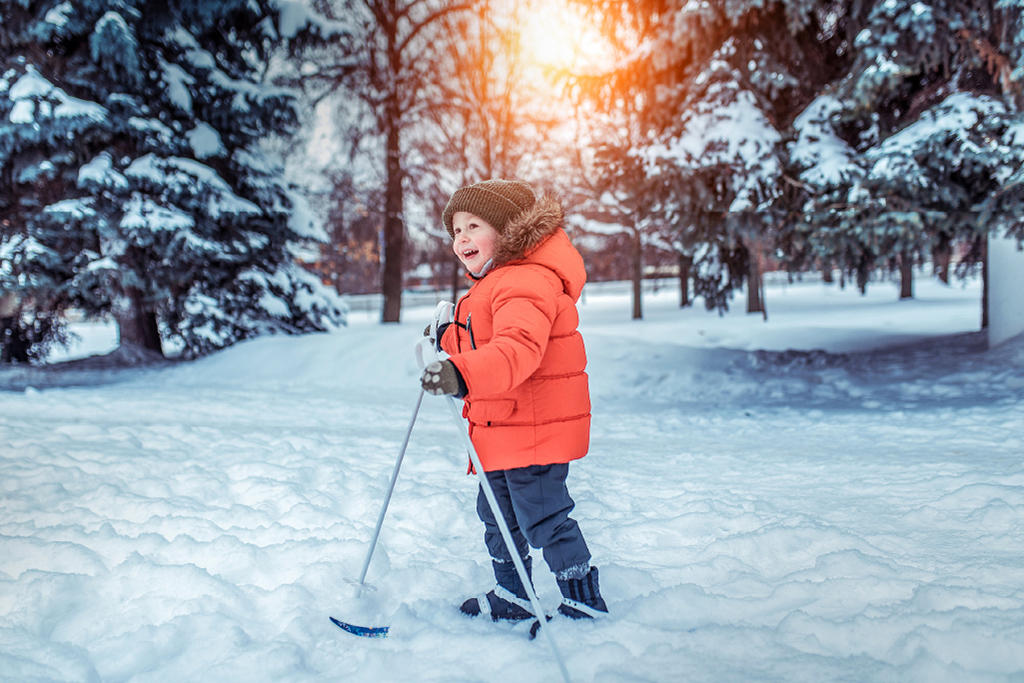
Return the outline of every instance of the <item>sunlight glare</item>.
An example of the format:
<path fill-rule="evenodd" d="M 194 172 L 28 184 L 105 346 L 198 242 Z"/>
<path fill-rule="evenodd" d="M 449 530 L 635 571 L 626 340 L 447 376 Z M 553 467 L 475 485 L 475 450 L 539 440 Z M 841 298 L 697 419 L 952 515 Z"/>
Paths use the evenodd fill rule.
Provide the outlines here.
<path fill-rule="evenodd" d="M 613 60 L 612 50 L 600 30 L 588 16 L 577 6 L 569 6 L 562 2 L 543 2 L 535 4 L 526 19 L 520 41 L 520 50 L 526 59 L 538 66 L 571 71 L 586 71 L 608 68 Z"/>

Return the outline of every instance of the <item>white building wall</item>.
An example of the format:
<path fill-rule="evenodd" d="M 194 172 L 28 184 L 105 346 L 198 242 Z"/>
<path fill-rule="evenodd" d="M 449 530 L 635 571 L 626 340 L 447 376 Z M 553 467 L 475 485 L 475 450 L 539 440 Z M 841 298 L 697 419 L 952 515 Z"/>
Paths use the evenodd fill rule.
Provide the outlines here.
<path fill-rule="evenodd" d="M 989 314 L 988 341 L 990 348 L 1024 332 L 1024 251 L 1018 250 L 1016 239 L 1008 239 L 991 235 L 988 240 Z"/>

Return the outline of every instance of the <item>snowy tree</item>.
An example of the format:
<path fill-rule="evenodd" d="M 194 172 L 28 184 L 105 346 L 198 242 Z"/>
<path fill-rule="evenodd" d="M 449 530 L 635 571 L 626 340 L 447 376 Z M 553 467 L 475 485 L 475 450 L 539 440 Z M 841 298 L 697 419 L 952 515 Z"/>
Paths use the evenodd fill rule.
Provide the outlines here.
<path fill-rule="evenodd" d="M 642 284 L 644 265 L 643 258 L 644 244 L 652 237 L 658 217 L 648 202 L 650 183 L 645 172 L 643 161 L 633 151 L 643 140 L 643 132 L 638 119 L 639 114 L 628 102 L 619 107 L 609 110 L 590 110 L 580 125 L 577 141 L 578 168 L 572 196 L 575 215 L 571 220 L 584 234 L 605 236 L 622 244 L 632 288 L 632 320 L 643 318 Z"/>
<path fill-rule="evenodd" d="M 1017 2 L 929 3 L 901 0 L 880 0 L 857 15 L 845 8 L 852 60 L 849 69 L 834 80 L 797 118 L 791 152 L 793 172 L 801 182 L 803 205 L 788 238 L 787 250 L 796 262 L 816 261 L 838 265 L 856 274 L 863 289 L 870 269 L 900 266 L 902 274 L 901 298 L 912 296 L 910 265 L 931 256 L 945 280 L 953 244 L 968 245 L 975 258 L 981 258 L 984 237 L 990 230 L 1024 236 L 1020 219 L 1022 212 L 1022 85 L 1024 77 L 1022 5 Z"/>
<path fill-rule="evenodd" d="M 953 243 L 976 243 L 989 229 L 1016 230 L 1019 226 L 1020 206 L 1010 206 L 1015 191 L 1014 178 L 1020 178 L 1024 154 L 1019 115 L 1012 115 L 1003 102 L 990 96 L 956 92 L 920 114 L 914 122 L 858 152 L 833 132 L 824 114 L 840 106 L 835 99 L 825 95 L 798 120 L 799 137 L 794 145 L 793 161 L 803 165 L 802 180 L 818 191 L 808 204 L 799 228 L 804 234 L 801 239 L 816 256 L 857 272 L 859 285 L 864 288 L 868 270 L 881 260 L 898 256 L 903 266 L 918 254 L 948 254 Z M 904 273 L 902 297 L 909 297 L 909 277 Z"/>
<path fill-rule="evenodd" d="M 341 303 L 293 261 L 294 244 L 326 238 L 298 193 L 283 180 L 280 163 L 260 142 L 269 136 L 288 133 L 296 125 L 295 94 L 262 82 L 269 58 L 283 27 L 296 35 L 293 4 L 283 1 L 159 2 L 28 2 L 2 1 L 4 36 L 0 51 L 0 173 L 4 247 L 19 257 L 5 262 L 0 291 L 20 300 L 17 327 L 73 305 L 91 314 L 112 313 L 119 322 L 122 343 L 161 352 L 167 342 L 194 357 L 262 332 L 323 330 L 344 320 Z"/>
<path fill-rule="evenodd" d="M 646 138 L 628 152 L 642 158 L 649 185 L 645 199 L 649 211 L 661 216 L 663 239 L 678 248 L 683 266 L 693 266 L 695 286 L 709 307 L 725 308 L 733 287 L 748 279 L 748 311 L 764 311 L 760 287 L 761 254 L 773 251 L 775 233 L 786 194 L 784 132 L 801 106 L 812 98 L 818 84 L 828 82 L 841 56 L 831 8 L 806 1 L 767 4 L 754 2 L 608 0 L 587 5 L 597 8 L 606 19 L 606 30 L 633 44 L 612 74 L 583 85 L 583 92 L 616 106 L 627 101 L 638 108 Z"/>
<path fill-rule="evenodd" d="M 683 115 L 680 133 L 643 150 L 648 160 L 647 175 L 661 186 L 661 207 L 670 223 L 674 225 L 681 253 L 696 256 L 695 288 L 708 305 L 725 308 L 725 297 L 738 280 L 728 267 L 738 251 L 747 268 L 748 312 L 764 312 L 761 281 L 760 255 L 767 249 L 772 222 L 766 219 L 780 195 L 782 163 L 779 157 L 780 134 L 769 121 L 753 92 L 742 88 L 735 72 L 725 60 L 714 59 L 711 64 L 712 71 L 720 71 L 719 80 L 712 74 L 707 74 L 692 105 Z M 730 41 L 724 47 L 727 53 L 734 50 Z"/>

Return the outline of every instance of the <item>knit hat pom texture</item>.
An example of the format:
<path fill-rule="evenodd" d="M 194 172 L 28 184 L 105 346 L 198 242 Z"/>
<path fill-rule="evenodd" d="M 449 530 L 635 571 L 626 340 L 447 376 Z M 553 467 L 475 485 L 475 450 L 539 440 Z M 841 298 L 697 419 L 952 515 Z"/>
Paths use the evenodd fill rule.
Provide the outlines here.
<path fill-rule="evenodd" d="M 454 239 L 453 217 L 455 213 L 462 211 L 478 216 L 492 225 L 499 234 L 503 234 L 507 223 L 521 213 L 533 207 L 536 197 L 528 184 L 522 182 L 495 179 L 485 181 L 461 188 L 452 195 L 442 215 L 443 224 Z"/>

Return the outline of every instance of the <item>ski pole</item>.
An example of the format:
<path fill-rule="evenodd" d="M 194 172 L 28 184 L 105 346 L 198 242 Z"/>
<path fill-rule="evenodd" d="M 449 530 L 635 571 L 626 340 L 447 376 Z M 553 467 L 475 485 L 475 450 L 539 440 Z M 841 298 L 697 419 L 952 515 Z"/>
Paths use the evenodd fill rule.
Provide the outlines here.
<path fill-rule="evenodd" d="M 541 607 L 540 603 L 521 557 L 520 557 L 508 526 L 500 509 L 495 495 L 460 415 L 453 396 L 446 396 L 454 420 L 466 447 L 483 491 L 500 531 L 538 620 L 539 627 L 545 633 L 565 683 L 572 683 L 568 671 L 550 629 L 546 624 L 546 616 Z"/>
<path fill-rule="evenodd" d="M 398 476 L 410 439 L 412 431 L 418 415 L 425 391 L 421 389 L 402 445 L 392 473 L 389 486 L 377 520 L 376 526 L 359 576 L 356 597 L 360 597 L 365 584 L 365 580 L 374 550 L 378 540 L 386 513 L 395 487 Z"/>
<path fill-rule="evenodd" d="M 363 565 L 358 581 L 358 585 L 356 597 L 360 597 L 365 586 L 365 579 L 383 524 L 384 519 L 395 487 L 398 476 L 422 402 L 425 391 L 421 389 L 397 460 L 393 470 L 389 485 Z M 443 317 L 447 323 L 452 318 L 454 306 L 447 302 L 440 302 L 435 309 L 435 313 L 431 328 L 431 340 L 436 339 L 440 322 Z M 424 366 L 423 355 L 423 344 L 421 343 L 415 347 L 417 360 L 421 370 Z"/>

